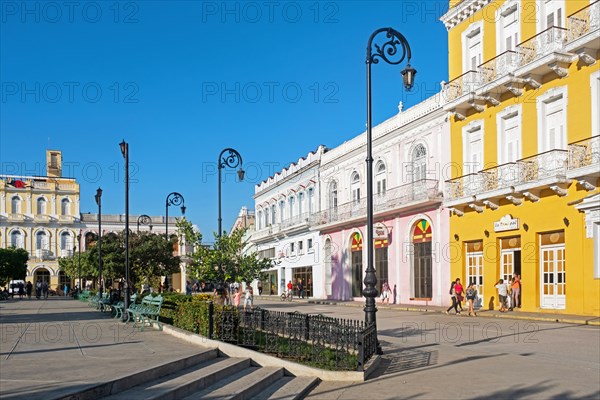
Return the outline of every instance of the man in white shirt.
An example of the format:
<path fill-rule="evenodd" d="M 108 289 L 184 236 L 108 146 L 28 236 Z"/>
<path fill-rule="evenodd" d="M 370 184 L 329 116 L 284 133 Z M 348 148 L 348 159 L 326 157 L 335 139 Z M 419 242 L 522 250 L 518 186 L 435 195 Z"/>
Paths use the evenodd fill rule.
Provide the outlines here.
<path fill-rule="evenodd" d="M 507 286 L 504 282 L 503 279 L 499 279 L 499 280 L 495 286 L 498 290 L 498 294 L 501 306 L 499 311 L 501 312 L 505 312 L 507 311 L 506 306 L 506 300 L 508 292 L 507 291 Z"/>

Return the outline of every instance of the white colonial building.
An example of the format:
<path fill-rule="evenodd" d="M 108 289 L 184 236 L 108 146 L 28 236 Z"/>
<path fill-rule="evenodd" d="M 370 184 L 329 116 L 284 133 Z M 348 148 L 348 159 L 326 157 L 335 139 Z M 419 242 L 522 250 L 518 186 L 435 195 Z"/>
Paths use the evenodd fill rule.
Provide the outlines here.
<path fill-rule="evenodd" d="M 320 186 L 319 173 L 319 165 L 322 157 L 327 151 L 326 147 L 320 145 L 316 150 L 255 186 L 255 231 L 252 235 L 251 240 L 260 256 L 274 259 L 276 266 L 267 272 L 267 278 L 262 283 L 263 295 L 274 295 L 281 294 L 289 281 L 293 282 L 295 288 L 298 282 L 302 282 L 306 296 L 320 298 L 324 297 L 323 288 L 323 273 L 319 249 L 321 248 L 318 231 L 311 230 L 311 216 L 319 211 Z"/>

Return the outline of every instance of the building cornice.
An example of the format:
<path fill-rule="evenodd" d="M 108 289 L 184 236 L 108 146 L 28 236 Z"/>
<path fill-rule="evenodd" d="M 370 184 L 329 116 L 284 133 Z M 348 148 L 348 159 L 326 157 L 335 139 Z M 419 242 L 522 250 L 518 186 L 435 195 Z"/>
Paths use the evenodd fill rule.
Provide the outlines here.
<path fill-rule="evenodd" d="M 444 24 L 448 31 L 456 26 L 473 15 L 484 7 L 493 0 L 464 0 L 459 3 L 453 7 L 449 9 L 447 13 L 443 15 L 440 19 Z"/>

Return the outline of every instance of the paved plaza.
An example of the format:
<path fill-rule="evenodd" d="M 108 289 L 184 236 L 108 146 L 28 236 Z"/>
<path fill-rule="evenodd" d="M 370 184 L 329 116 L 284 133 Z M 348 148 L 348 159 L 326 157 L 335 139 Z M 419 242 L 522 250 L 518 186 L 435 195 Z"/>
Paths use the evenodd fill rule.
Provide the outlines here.
<path fill-rule="evenodd" d="M 367 381 L 353 383 L 323 382 L 310 393 L 308 399 L 445 399 L 450 398 L 473 399 L 481 398 L 596 399 L 600 398 L 600 329 L 596 326 L 538 321 L 531 319 L 518 319 L 487 317 L 448 316 L 437 312 L 409 312 L 392 307 L 383 307 L 377 314 L 380 341 L 385 352 L 381 364 Z M 138 332 L 81 302 L 62 298 L 51 298 L 47 300 L 14 300 L 0 303 L 0 394 L 2 398 L 53 399 L 76 390 L 201 352 L 205 349 L 153 329 Z M 287 303 L 257 300 L 256 304 L 271 309 L 317 313 L 342 318 L 363 319 L 363 311 L 359 306 L 316 304 L 298 301 Z"/>

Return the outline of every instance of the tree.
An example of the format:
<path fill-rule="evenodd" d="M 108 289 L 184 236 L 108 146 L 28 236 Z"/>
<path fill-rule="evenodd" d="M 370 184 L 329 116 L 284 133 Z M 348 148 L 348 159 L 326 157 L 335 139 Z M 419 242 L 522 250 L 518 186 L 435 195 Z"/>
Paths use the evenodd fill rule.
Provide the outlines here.
<path fill-rule="evenodd" d="M 25 279 L 27 272 L 27 262 L 29 258 L 29 255 L 26 250 L 18 248 L 10 247 L 12 248 L 0 249 L 0 285 L 4 286 L 12 279 Z"/>
<path fill-rule="evenodd" d="M 246 245 L 243 239 L 245 232 L 242 228 L 232 232 L 228 235 L 224 233 L 220 238 L 215 233 L 215 242 L 212 248 L 205 246 L 198 246 L 193 256 L 193 260 L 189 268 L 190 274 L 201 280 L 217 282 L 227 282 L 227 283 L 244 281 L 249 282 L 260 277 L 263 270 L 273 267 L 272 261 L 267 258 L 259 259 L 256 252 L 243 252 Z"/>

